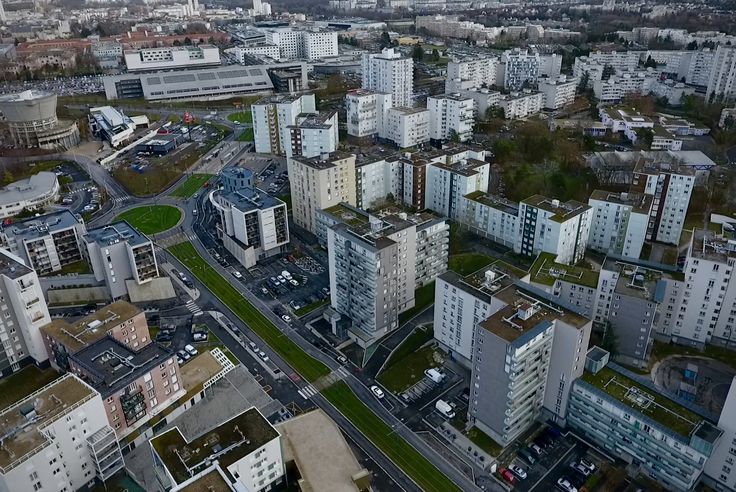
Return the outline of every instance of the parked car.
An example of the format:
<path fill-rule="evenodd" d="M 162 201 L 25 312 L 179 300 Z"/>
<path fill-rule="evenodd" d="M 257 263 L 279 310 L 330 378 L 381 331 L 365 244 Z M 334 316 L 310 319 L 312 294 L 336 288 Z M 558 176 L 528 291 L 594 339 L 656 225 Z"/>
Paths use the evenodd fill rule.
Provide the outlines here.
<path fill-rule="evenodd" d="M 238 271 L 233 271 L 232 273 L 235 278 L 237 279 L 241 279 L 243 278 L 242 274 Z"/>
<path fill-rule="evenodd" d="M 268 356 L 265 352 L 261 351 L 259 351 L 258 354 L 260 358 L 264 361 L 268 361 L 270 360 Z"/>
<path fill-rule="evenodd" d="M 516 464 L 512 464 L 507 468 L 515 475 L 520 479 L 525 479 L 527 478 L 527 474 L 525 470 L 520 466 Z"/>
<path fill-rule="evenodd" d="M 582 463 L 572 463 L 570 466 L 571 469 L 579 473 L 584 477 L 588 477 L 591 473 L 589 469 L 581 464 Z"/>
<path fill-rule="evenodd" d="M 191 345 L 187 344 L 184 348 L 184 349 L 190 356 L 194 356 L 197 355 L 198 352 L 196 348 Z"/>
<path fill-rule="evenodd" d="M 180 366 L 184 364 L 185 361 L 178 355 L 176 357 L 177 362 Z"/>
<path fill-rule="evenodd" d="M 348 360 L 345 356 L 341 355 L 336 358 L 336 360 L 341 364 L 345 364 L 349 361 Z"/>
<path fill-rule="evenodd" d="M 193 335 L 193 341 L 198 342 L 203 341 L 207 341 L 208 337 L 208 333 L 206 332 L 194 332 Z"/>
<path fill-rule="evenodd" d="M 384 393 L 379 387 L 374 385 L 375 386 L 371 386 L 370 389 L 375 396 L 379 399 L 381 399 L 385 397 Z"/>
<path fill-rule="evenodd" d="M 589 461 L 584 459 L 580 459 L 579 464 L 583 466 L 584 468 L 588 469 L 590 473 L 593 473 L 596 469 L 596 465 Z"/>
<path fill-rule="evenodd" d="M 498 471 L 501 477 L 507 482 L 512 485 L 515 485 L 516 480 L 514 474 L 509 470 L 505 468 L 501 467 Z"/>
<path fill-rule="evenodd" d="M 541 456 L 543 453 L 543 451 L 541 447 L 536 444 L 532 443 L 529 447 L 530 450 L 538 456 Z"/>
<path fill-rule="evenodd" d="M 290 316 L 288 315 L 282 315 L 281 317 L 283 321 L 287 322 L 285 323 L 290 323 L 292 321 Z"/>
<path fill-rule="evenodd" d="M 577 490 L 572 484 L 568 478 L 564 477 L 560 477 L 557 481 L 557 487 L 562 490 L 566 492 L 577 492 Z"/>
<path fill-rule="evenodd" d="M 258 348 L 256 344 L 253 342 L 249 342 L 248 347 L 254 352 L 258 352 Z"/>
<path fill-rule="evenodd" d="M 517 454 L 528 463 L 528 464 L 533 465 L 536 463 L 537 459 L 533 454 L 526 449 L 523 448 L 519 450 Z"/>
<path fill-rule="evenodd" d="M 191 357 L 191 355 L 184 350 L 179 350 L 177 353 L 178 357 L 179 357 L 184 361 L 188 361 Z"/>

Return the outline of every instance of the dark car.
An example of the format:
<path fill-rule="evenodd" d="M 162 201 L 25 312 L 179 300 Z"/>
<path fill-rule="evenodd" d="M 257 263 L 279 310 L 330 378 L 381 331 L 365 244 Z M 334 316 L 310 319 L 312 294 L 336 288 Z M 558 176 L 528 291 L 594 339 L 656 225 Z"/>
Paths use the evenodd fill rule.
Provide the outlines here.
<path fill-rule="evenodd" d="M 532 465 L 536 463 L 537 459 L 533 454 L 526 449 L 522 448 L 517 453 L 519 457 L 520 457 L 529 464 Z"/>

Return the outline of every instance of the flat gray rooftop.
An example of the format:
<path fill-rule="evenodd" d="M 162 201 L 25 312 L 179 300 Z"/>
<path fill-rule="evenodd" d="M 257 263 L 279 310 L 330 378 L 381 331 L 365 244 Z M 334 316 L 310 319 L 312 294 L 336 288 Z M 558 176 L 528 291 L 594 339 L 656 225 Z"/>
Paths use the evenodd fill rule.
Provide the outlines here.
<path fill-rule="evenodd" d="M 63 230 L 80 224 L 79 220 L 68 210 L 63 210 L 52 212 L 41 216 L 28 218 L 2 227 L 2 232 L 6 235 L 13 236 L 18 240 L 32 240 L 42 237 L 59 230 Z"/>
<path fill-rule="evenodd" d="M 150 242 L 148 238 L 136 230 L 126 221 L 119 221 L 108 225 L 88 231 L 84 238 L 90 242 L 95 242 L 102 247 L 111 245 L 120 242 L 128 242 L 132 247 Z"/>

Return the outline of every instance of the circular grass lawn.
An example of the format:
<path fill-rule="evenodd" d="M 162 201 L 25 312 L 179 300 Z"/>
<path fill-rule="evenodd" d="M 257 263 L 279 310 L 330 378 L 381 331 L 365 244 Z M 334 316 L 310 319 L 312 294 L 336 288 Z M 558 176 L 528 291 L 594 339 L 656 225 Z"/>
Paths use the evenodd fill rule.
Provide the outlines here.
<path fill-rule="evenodd" d="M 133 227 L 143 234 L 153 234 L 165 231 L 174 227 L 180 220 L 182 215 L 182 211 L 176 207 L 168 205 L 152 205 L 133 208 L 122 213 L 115 218 L 115 221 L 121 220 L 125 220 Z"/>

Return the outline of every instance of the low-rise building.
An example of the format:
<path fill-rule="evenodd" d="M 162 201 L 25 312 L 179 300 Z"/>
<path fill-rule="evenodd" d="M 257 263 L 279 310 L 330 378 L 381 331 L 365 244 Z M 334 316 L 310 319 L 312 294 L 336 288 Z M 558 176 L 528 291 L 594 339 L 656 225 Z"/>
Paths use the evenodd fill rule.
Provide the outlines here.
<path fill-rule="evenodd" d="M 289 242 L 289 233 L 286 203 L 255 188 L 243 187 L 227 192 L 218 190 L 211 193 L 209 199 L 219 215 L 220 220 L 217 226 L 217 234 L 226 249 L 246 268 L 254 267 L 258 261 L 283 252 Z"/>
<path fill-rule="evenodd" d="M 89 230 L 83 238 L 85 243 L 86 253 L 96 279 L 105 282 L 112 298 L 116 299 L 128 294 L 130 287 L 129 282 L 139 286 L 151 281 L 159 276 L 159 271 L 153 242 L 124 221 L 119 221 L 98 228 Z"/>
<path fill-rule="evenodd" d="M 652 384 L 643 381 L 619 366 L 607 361 L 607 352 L 594 346 L 587 354 L 586 373 L 573 382 L 569 400 L 568 425 L 585 439 L 612 454 L 629 462 L 636 462 L 640 471 L 670 490 L 691 490 L 700 479 L 707 462 L 722 434 L 721 430 L 680 402 L 665 394 Z"/>
<path fill-rule="evenodd" d="M 108 423 L 102 398 L 98 392 L 74 375 L 68 374 L 28 394 L 23 394 L 21 399 L 9 405 L 0 412 L 0 432 L 3 436 L 3 446 L 0 455 L 0 489 L 21 492 L 80 490 L 92 486 L 96 480 L 105 481 L 125 467 L 115 432 Z"/>
<path fill-rule="evenodd" d="M 653 204 L 653 196 L 641 193 L 609 192 L 602 190 L 594 190 L 589 199 L 588 204 L 593 208 L 588 246 L 592 249 L 608 254 L 613 254 L 636 259 L 640 257 L 647 233 L 647 229 Z"/>
<path fill-rule="evenodd" d="M 297 156 L 312 157 L 333 152 L 337 149 L 339 143 L 337 110 L 313 114 L 302 114 L 298 115 L 294 124 L 287 127 L 290 133 L 290 145 L 286 146 L 286 157 Z"/>
<path fill-rule="evenodd" d="M 643 115 L 633 108 L 613 107 L 603 107 L 599 109 L 599 114 L 602 123 L 614 133 L 625 132 L 628 137 L 631 133 L 636 134 L 636 130 L 644 128 L 654 129 L 654 121 L 650 118 Z"/>
<path fill-rule="evenodd" d="M 221 65 L 219 50 L 216 46 L 201 44 L 197 46 L 178 46 L 147 48 L 136 50 L 124 50 L 124 57 L 128 72 L 153 71 L 167 69 L 198 68 Z"/>
<path fill-rule="evenodd" d="M 38 210 L 58 200 L 59 196 L 60 188 L 57 177 L 53 172 L 42 171 L 27 178 L 16 181 L 7 185 L 0 190 L 0 219 L 11 217 L 18 214 L 25 209 L 30 210 Z"/>
<path fill-rule="evenodd" d="M 84 223 L 68 210 L 62 210 L 37 217 L 33 217 L 6 225 L 0 227 L 0 244 L 22 259 L 24 263 L 42 275 L 62 270 L 66 266 L 82 261 L 86 261 L 83 255 L 82 238 L 86 231 Z"/>
<path fill-rule="evenodd" d="M 356 172 L 355 167 L 356 155 L 342 152 L 336 152 L 328 156 L 302 157 L 294 157 L 288 158 L 287 163 L 292 200 L 292 216 L 296 224 L 314 233 L 317 227 L 316 216 L 318 211 L 344 202 L 356 206 Z"/>
<path fill-rule="evenodd" d="M 657 80 L 658 74 L 650 71 L 635 71 L 613 76 L 606 80 L 598 80 L 594 82 L 593 89 L 595 96 L 599 101 L 607 103 L 618 102 L 622 101 L 627 95 L 635 94 L 636 95 L 642 94 L 643 95 L 649 94 L 650 86 Z"/>
<path fill-rule="evenodd" d="M 231 487 L 236 490 L 246 490 L 256 492 L 268 490 L 282 480 L 286 472 L 282 455 L 280 433 L 253 407 L 198 436 L 184 436 L 177 426 L 151 439 L 150 443 L 153 461 L 153 466 L 157 480 L 164 490 L 186 490 L 178 487 L 201 474 L 215 472 L 220 476 L 224 475 Z"/>
<path fill-rule="evenodd" d="M 108 141 L 112 147 L 118 147 L 132 138 L 136 127 L 136 125 L 130 117 L 110 106 L 90 108 L 89 121 L 90 132 L 102 139 Z"/>

